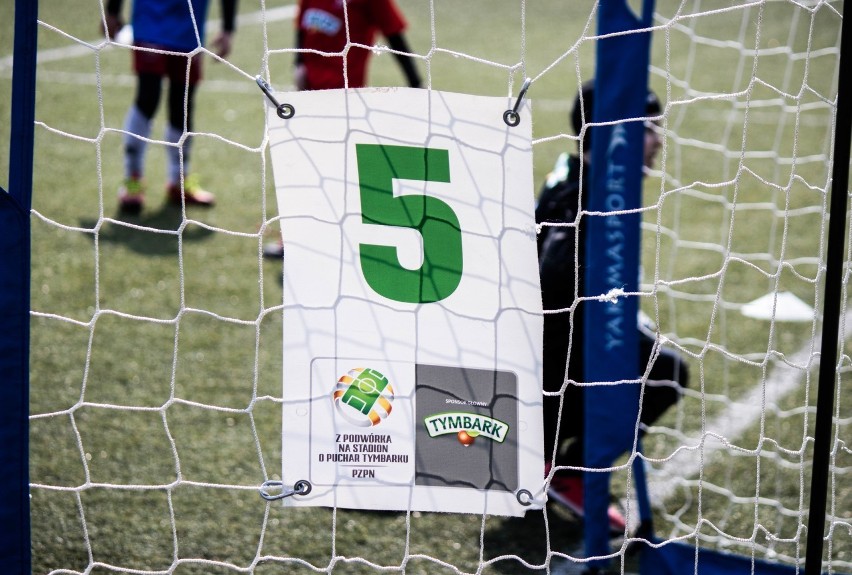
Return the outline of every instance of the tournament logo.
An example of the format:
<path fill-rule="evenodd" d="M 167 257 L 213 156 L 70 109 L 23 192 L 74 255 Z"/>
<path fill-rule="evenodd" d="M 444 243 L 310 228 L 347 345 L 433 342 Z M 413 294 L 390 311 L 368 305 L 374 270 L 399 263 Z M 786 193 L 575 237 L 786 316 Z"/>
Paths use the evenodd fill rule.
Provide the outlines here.
<path fill-rule="evenodd" d="M 349 422 L 360 427 L 369 427 L 377 425 L 391 413 L 394 396 L 394 390 L 386 376 L 375 370 L 367 368 L 354 368 L 344 375 L 340 377 L 333 393 L 333 400 L 338 412 Z"/>
<path fill-rule="evenodd" d="M 508 423 L 480 414 L 464 412 L 446 412 L 432 415 L 423 419 L 430 437 L 455 433 L 459 442 L 466 447 L 472 445 L 477 437 L 482 436 L 500 443 L 504 441 L 509 430 Z"/>

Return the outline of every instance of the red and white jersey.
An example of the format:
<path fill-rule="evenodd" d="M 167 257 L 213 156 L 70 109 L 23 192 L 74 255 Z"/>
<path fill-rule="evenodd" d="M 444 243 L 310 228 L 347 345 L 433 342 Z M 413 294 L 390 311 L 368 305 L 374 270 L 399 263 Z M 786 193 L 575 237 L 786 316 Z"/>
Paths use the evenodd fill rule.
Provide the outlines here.
<path fill-rule="evenodd" d="M 348 35 L 350 43 L 373 47 L 377 31 L 386 37 L 401 33 L 407 25 L 400 11 L 392 0 L 305 0 L 300 0 L 297 25 L 302 37 L 302 49 L 319 51 L 319 53 L 303 52 L 300 59 L 305 66 L 307 90 L 345 88 L 343 58 L 325 56 L 320 53 L 339 53 L 345 48 L 347 41 L 347 16 L 348 20 Z M 372 52 L 369 48 L 351 46 L 348 52 L 346 66 L 350 88 L 366 86 L 367 63 Z M 347 13 L 345 18 L 344 11 L 344 1 Z"/>

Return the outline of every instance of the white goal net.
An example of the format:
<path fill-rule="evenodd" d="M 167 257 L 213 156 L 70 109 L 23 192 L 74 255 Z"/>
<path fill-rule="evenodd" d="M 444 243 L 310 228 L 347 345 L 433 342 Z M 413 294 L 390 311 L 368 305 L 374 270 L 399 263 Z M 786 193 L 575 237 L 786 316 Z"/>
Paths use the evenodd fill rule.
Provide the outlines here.
<path fill-rule="evenodd" d="M 362 512 L 342 509 L 290 509 L 261 498 L 258 489 L 282 471 L 282 263 L 262 256 L 264 245 L 281 237 L 266 138 L 266 98 L 254 81 L 261 74 L 278 90 L 292 89 L 295 4 L 281 0 L 240 0 L 233 50 L 226 62 L 207 52 L 195 103 L 192 166 L 218 198 L 214 209 L 166 204 L 166 91 L 148 141 L 147 202 L 140 215 L 120 215 L 115 194 L 123 178 L 123 121 L 136 89 L 130 46 L 108 41 L 98 32 L 105 9 L 100 0 L 41 0 L 39 14 L 32 236 L 30 451 L 33 573 L 140 574 L 579 573 L 586 568 L 582 520 L 553 503 L 520 519 L 452 514 Z M 842 2 L 833 0 L 656 0 L 649 83 L 662 102 L 661 151 L 643 186 L 641 305 L 663 345 L 684 357 L 692 378 L 681 400 L 645 431 L 644 453 L 657 538 L 803 568 L 808 519 L 835 113 L 837 100 Z M 594 74 L 598 2 L 591 0 L 397 0 L 408 24 L 405 34 L 426 88 L 491 96 L 515 96 L 528 78 L 536 183 L 541 186 L 559 154 L 578 148 L 568 115 L 578 88 Z M 852 402 L 847 325 L 846 273 L 825 527 L 824 572 L 852 572 Z M 627 452 L 611 474 L 613 499 L 634 528 L 637 520 L 631 461 L 640 455 Z M 382 37 L 369 64 L 369 85 L 397 87 L 405 82 Z M 13 9 L 0 5 L 0 87 L 11 94 Z M 620 536 L 611 540 L 613 572 L 639 572 L 638 538 Z M 218 2 L 211 0 L 208 28 L 221 26 Z M 6 126 L 11 112 L 4 95 L 0 110 Z M 0 162 L 7 162 L 9 142 L 0 141 Z"/>

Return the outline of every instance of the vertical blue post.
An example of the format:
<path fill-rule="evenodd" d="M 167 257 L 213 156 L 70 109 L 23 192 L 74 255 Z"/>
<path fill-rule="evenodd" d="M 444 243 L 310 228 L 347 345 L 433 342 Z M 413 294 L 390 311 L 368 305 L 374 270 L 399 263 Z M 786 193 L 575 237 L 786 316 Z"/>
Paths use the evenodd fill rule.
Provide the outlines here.
<path fill-rule="evenodd" d="M 0 507 L 0 562 L 5 573 L 27 575 L 31 573 L 28 437 L 30 268 L 30 215 L 32 190 L 37 34 L 37 0 L 15 0 L 14 56 L 11 116 L 11 138 L 9 191 L 0 190 L 0 375 Z"/>
<path fill-rule="evenodd" d="M 617 288 L 631 293 L 638 291 L 640 248 L 641 201 L 644 125 L 640 120 L 593 128 L 591 178 L 585 204 L 588 210 L 605 214 L 585 217 L 586 239 L 585 253 L 586 277 L 583 293 L 587 298 L 606 294 Z M 616 458 L 632 448 L 639 408 L 639 358 L 637 320 L 638 299 L 633 296 L 610 301 L 585 301 L 584 338 L 584 375 L 586 382 L 628 381 L 633 383 L 587 387 L 585 393 L 585 467 L 595 469 L 610 468 Z M 651 33 L 647 32 L 612 36 L 598 41 L 592 119 L 595 124 L 645 116 Z M 587 557 L 610 554 L 607 510 L 609 499 L 609 472 L 589 472 L 584 475 L 585 545 Z M 625 0 L 601 0 L 598 17 L 598 35 L 605 35 L 651 27 L 654 1 L 644 0 L 641 18 L 636 17 Z M 608 560 L 591 561 L 592 569 L 606 567 Z M 630 210 L 634 213 L 615 213 Z"/>

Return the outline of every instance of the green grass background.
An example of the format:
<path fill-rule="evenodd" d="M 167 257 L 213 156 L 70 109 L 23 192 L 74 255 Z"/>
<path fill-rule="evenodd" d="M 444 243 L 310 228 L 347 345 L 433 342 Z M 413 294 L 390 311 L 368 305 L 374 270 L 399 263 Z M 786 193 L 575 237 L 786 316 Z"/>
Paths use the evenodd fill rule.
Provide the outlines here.
<path fill-rule="evenodd" d="M 121 126 L 134 89 L 129 49 L 115 47 L 39 64 L 32 230 L 31 461 L 34 573 L 59 569 L 100 574 L 125 569 L 198 573 L 375 573 L 527 573 L 573 564 L 582 554 L 582 525 L 554 509 L 517 519 L 446 514 L 369 513 L 326 509 L 286 509 L 264 503 L 255 488 L 281 471 L 281 265 L 261 258 L 259 247 L 279 234 L 271 172 L 263 153 L 265 102 L 252 77 L 268 71 L 274 87 L 285 90 L 291 84 L 293 22 L 241 25 L 229 64 L 206 61 L 206 79 L 197 96 L 194 168 L 219 199 L 216 209 L 181 211 L 164 203 L 165 151 L 159 144 L 148 147 L 148 204 L 141 217 L 118 220 L 114 193 L 122 177 Z M 651 85 L 667 104 L 662 127 L 666 142 L 657 172 L 645 180 L 643 308 L 688 358 L 693 377 L 690 391 L 646 439 L 646 453 L 660 466 L 702 431 L 725 435 L 725 430 L 705 426 L 820 332 L 821 323 L 766 322 L 742 317 L 739 306 L 774 290 L 792 292 L 811 305 L 820 306 L 833 104 L 836 90 L 841 3 L 810 8 L 774 1 L 748 8 L 723 0 L 681 3 L 659 0 L 653 44 Z M 524 76 L 535 80 L 528 93 L 533 105 L 534 178 L 541 183 L 558 153 L 575 150 L 567 118 L 576 87 L 594 71 L 594 3 L 590 1 L 399 0 L 410 24 L 407 38 L 432 89 L 497 96 L 516 95 Z M 800 386 L 779 405 L 770 405 L 744 436 L 727 438 L 733 447 L 706 460 L 701 483 L 687 479 L 656 517 L 659 536 L 702 535 L 711 544 L 746 553 L 752 540 L 759 556 L 803 557 L 818 361 L 812 353 Z M 852 571 L 849 355 L 839 378 L 836 471 L 829 496 L 835 519 L 826 553 L 838 570 Z M 47 0 L 40 3 L 39 51 L 98 41 L 101 6 L 97 0 Z M 7 61 L 0 68 L 0 185 L 7 188 L 11 71 Z M 372 58 L 371 84 L 397 86 L 403 79 L 390 54 Z M 0 3 L 0 59 L 12 54 L 13 2 Z M 636 558 L 617 540 L 614 569 L 634 571 Z M 625 496 L 629 483 L 626 465 L 612 475 L 615 496 Z M 259 12 L 259 0 L 241 0 L 240 13 Z M 162 138 L 164 114 L 160 110 L 152 137 Z M 266 1 L 267 9 L 288 3 Z"/>

